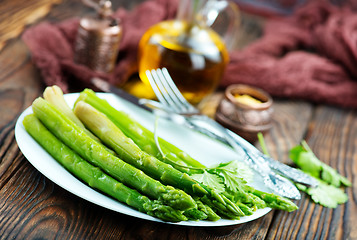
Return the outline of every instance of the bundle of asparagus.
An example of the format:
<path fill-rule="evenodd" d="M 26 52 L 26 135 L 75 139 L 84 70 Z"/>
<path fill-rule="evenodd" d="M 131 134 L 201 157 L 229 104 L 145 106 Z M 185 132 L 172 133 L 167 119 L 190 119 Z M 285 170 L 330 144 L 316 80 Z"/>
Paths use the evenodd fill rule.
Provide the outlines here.
<path fill-rule="evenodd" d="M 179 170 L 191 173 L 191 168 L 184 168 L 181 166 L 193 167 L 193 174 L 197 168 L 207 168 L 207 167 L 176 146 L 159 137 L 158 141 L 163 151 L 167 154 L 167 158 L 163 158 L 156 144 L 155 140 L 154 133 L 147 129 L 138 122 L 132 118 L 127 113 L 118 110 L 113 107 L 105 100 L 98 97 L 95 92 L 89 89 L 84 89 L 80 94 L 75 105 L 82 101 L 87 103 L 102 113 L 114 123 L 127 137 L 131 139 L 144 151 L 162 161 L 171 164 L 171 161 L 175 161 L 175 164 L 171 165 Z M 273 208 L 291 212 L 299 208 L 292 202 L 290 200 L 272 193 L 266 193 L 253 188 L 248 185 L 243 185 L 239 187 L 240 192 L 232 194 L 233 193 L 228 192 L 224 194 L 235 202 L 240 201 L 251 206 L 253 210 L 257 208 L 263 208 L 267 206 Z M 170 158 L 170 162 L 166 160 Z"/>
<path fill-rule="evenodd" d="M 120 201 L 125 203 L 134 208 L 140 211 L 161 219 L 165 221 L 171 221 L 175 222 L 180 221 L 184 221 L 188 219 L 181 211 L 176 210 L 169 206 L 163 204 L 162 201 L 156 200 L 151 200 L 147 197 L 121 183 L 105 173 L 100 169 L 92 165 L 83 159 L 55 136 L 42 124 L 34 114 L 29 114 L 24 119 L 23 124 L 30 135 L 60 163 L 69 171 L 77 177 L 85 182 L 92 187 L 98 189 Z"/>
<path fill-rule="evenodd" d="M 165 221 L 206 220 L 215 221 L 221 218 L 238 219 L 243 216 L 252 214 L 255 208 L 268 206 L 289 211 L 297 209 L 296 205 L 286 199 L 273 194 L 264 193 L 246 185 L 239 194 L 219 193 L 207 186 L 193 179 L 189 174 L 191 168 L 184 168 L 166 163 L 157 150 L 152 132 L 148 130 L 132 119 L 126 114 L 115 109 L 105 101 L 97 97 L 93 91 L 87 89 L 82 92 L 75 105 L 74 112 L 69 107 L 64 100 L 62 92 L 57 86 L 45 89 L 44 95 L 45 99 L 38 98 L 32 103 L 33 114 L 26 116 L 23 123 L 26 129 L 36 141 L 70 172 L 90 186 L 97 189 L 138 210 Z M 206 167 L 170 143 L 160 139 L 160 141 L 176 162 L 188 166 L 201 168 Z"/>

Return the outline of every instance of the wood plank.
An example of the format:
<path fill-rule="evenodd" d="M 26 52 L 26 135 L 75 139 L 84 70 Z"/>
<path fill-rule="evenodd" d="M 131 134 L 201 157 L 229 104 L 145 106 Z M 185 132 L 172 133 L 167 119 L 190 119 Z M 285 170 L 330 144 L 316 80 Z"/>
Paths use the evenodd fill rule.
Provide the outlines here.
<path fill-rule="evenodd" d="M 22 41 L 18 40 L 9 44 L 4 48 L 0 57 L 0 110 L 1 114 L 0 121 L 0 187 L 3 186 L 17 169 L 19 163 L 17 160 L 20 155 L 14 136 L 14 128 L 17 118 L 22 111 L 29 106 L 36 96 L 37 98 L 42 90 L 42 84 L 39 78 L 38 72 L 31 62 L 27 48 Z"/>
<path fill-rule="evenodd" d="M 21 0 L 16 1 L 10 0 L 6 0 L 1 2 L 0 12 L 2 13 L 0 17 L 0 50 L 3 48 L 8 40 L 19 36 L 25 27 L 27 25 L 32 23 L 46 15 L 50 10 L 53 4 L 60 4 L 61 0 Z"/>
<path fill-rule="evenodd" d="M 357 229 L 354 227 L 357 220 L 357 210 L 355 196 L 352 194 L 356 192 L 356 182 L 355 178 L 357 171 L 356 165 L 357 161 L 357 112 L 354 110 L 343 109 L 335 107 L 326 106 L 317 108 L 314 120 L 314 125 L 308 139 L 308 143 L 318 158 L 322 161 L 334 168 L 340 173 L 352 181 L 352 187 L 346 189 L 349 199 L 347 203 L 335 209 L 330 209 L 324 208 L 319 215 L 315 217 L 321 221 L 316 220 L 317 226 L 323 236 L 330 238 L 341 239 L 353 239 L 357 237 Z"/>
<path fill-rule="evenodd" d="M 302 101 L 280 101 L 276 99 L 273 104 L 273 115 L 272 119 L 273 125 L 272 129 L 264 136 L 270 155 L 276 159 L 284 163 L 290 164 L 293 162 L 288 159 L 288 153 L 290 149 L 298 144 L 304 137 L 308 129 L 310 120 L 312 116 L 313 112 L 313 106 L 309 103 Z M 256 147 L 261 148 L 257 142 Z"/>
<path fill-rule="evenodd" d="M 319 106 L 313 113 L 307 136 L 308 143 L 320 160 L 328 164 L 339 171 L 343 175 L 353 181 L 353 186 L 346 189 L 349 199 L 347 203 L 339 206 L 335 209 L 325 208 L 312 202 L 304 193 L 302 199 L 297 202 L 300 209 L 293 213 L 287 213 L 279 212 L 275 217 L 269 233 L 269 238 L 288 239 L 355 239 L 357 236 L 357 229 L 353 226 L 357 219 L 357 211 L 355 198 L 352 192 L 356 192 L 356 182 L 355 177 L 357 170 L 356 166 L 357 158 L 357 115 L 355 111 L 326 106 Z"/>
<path fill-rule="evenodd" d="M 22 164 L 16 173 L 0 192 L 0 197 L 1 203 L 0 211 L 2 218 L 0 222 L 0 235 L 6 239 L 51 239 L 55 238 L 68 239 L 72 237 L 75 239 L 99 239 L 95 236 L 103 236 L 105 240 L 107 234 L 102 234 L 102 229 L 109 230 L 122 230 L 119 224 L 115 227 L 116 222 L 121 215 L 114 216 L 112 212 L 82 200 L 52 183 L 30 165 L 25 158 L 21 157 Z M 132 220 L 124 218 L 126 224 L 132 224 Z M 125 226 L 125 224 L 120 225 Z"/>

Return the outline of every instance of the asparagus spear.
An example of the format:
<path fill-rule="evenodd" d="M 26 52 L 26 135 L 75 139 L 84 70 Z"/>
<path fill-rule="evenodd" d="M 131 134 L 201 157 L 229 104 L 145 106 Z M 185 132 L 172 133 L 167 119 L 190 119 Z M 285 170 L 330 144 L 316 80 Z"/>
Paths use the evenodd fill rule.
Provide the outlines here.
<path fill-rule="evenodd" d="M 63 97 L 63 93 L 61 89 L 58 86 L 54 85 L 55 86 L 48 87 L 44 90 L 43 95 L 44 99 L 52 104 L 58 108 L 65 115 L 80 127 L 85 131 L 88 135 L 97 140 L 97 136 L 96 138 L 91 132 L 87 130 L 83 124 L 76 116 L 68 105 Z"/>
<path fill-rule="evenodd" d="M 182 189 L 190 194 L 193 194 L 197 196 L 206 196 L 206 198 L 210 199 L 209 203 L 221 213 L 232 218 L 237 218 L 245 214 L 235 204 L 225 197 L 213 193 L 214 191 L 194 180 L 188 175 L 159 160 L 143 151 L 114 124 L 110 119 L 90 105 L 82 101 L 80 101 L 75 104 L 74 112 L 79 119 L 83 122 L 85 126 L 93 132 L 102 141 L 116 152 L 120 158 L 132 165 L 143 171 L 153 178 L 160 180 L 164 183 Z"/>
<path fill-rule="evenodd" d="M 103 172 L 99 168 L 95 167 L 83 159 L 62 142 L 55 137 L 33 114 L 30 114 L 25 117 L 23 121 L 23 125 L 30 135 L 56 160 L 67 169 L 67 170 L 90 186 L 97 189 L 130 206 L 140 211 L 161 219 L 165 221 L 170 221 L 175 222 L 188 220 L 181 212 L 163 204 L 157 200 L 151 200 L 147 197 L 142 195 L 137 191 L 130 188 L 119 182 Z"/>
<path fill-rule="evenodd" d="M 290 212 L 297 210 L 298 208 L 293 202 L 286 198 L 280 196 L 273 193 L 267 193 L 256 189 L 250 186 L 246 185 L 245 184 L 245 188 L 247 192 L 251 193 L 256 196 L 263 200 L 267 206 L 271 208 L 276 209 L 282 210 Z"/>
<path fill-rule="evenodd" d="M 201 211 L 205 213 L 207 217 L 207 220 L 212 221 L 216 221 L 220 219 L 219 215 L 218 215 L 214 212 L 212 208 L 211 208 L 207 205 L 202 202 L 202 201 L 197 198 L 195 199 L 197 206 L 197 208 Z"/>
<path fill-rule="evenodd" d="M 192 208 L 187 210 L 183 213 L 189 220 L 193 220 L 195 221 L 207 219 L 207 215 L 202 211 L 197 208 Z"/>
<path fill-rule="evenodd" d="M 167 161 L 162 156 L 156 145 L 154 138 L 154 134 L 129 116 L 129 115 L 122 111 L 119 111 L 111 106 L 107 101 L 98 97 L 93 91 L 89 89 L 85 89 L 80 95 L 77 102 L 82 100 L 88 103 L 98 110 L 103 113 L 116 125 L 122 130 L 125 135 L 133 140 L 143 151 L 147 152 L 162 161 Z M 174 161 L 179 165 L 188 166 L 199 168 L 205 168 L 205 166 L 177 147 L 161 138 L 159 138 L 159 142 L 162 149 L 167 154 L 167 158 Z M 179 168 L 179 170 L 189 170 L 185 169 Z"/>
<path fill-rule="evenodd" d="M 56 107 L 41 98 L 37 98 L 32 104 L 32 108 L 35 114 L 49 130 L 67 145 L 75 151 L 82 157 L 103 170 L 108 174 L 127 185 L 138 190 L 151 198 L 160 200 L 176 209 L 185 210 L 196 207 L 196 204 L 192 198 L 182 190 L 176 189 L 170 186 L 166 186 L 148 176 L 143 172 L 123 161 L 109 152 L 100 144 L 91 138 L 79 127 L 58 110 Z"/>
<path fill-rule="evenodd" d="M 85 127 L 83 124 L 76 116 L 68 105 L 63 96 L 63 92 L 62 91 L 58 86 L 55 85 L 50 87 L 46 87 L 46 88 L 43 94 L 44 99 L 52 104 L 66 116 L 71 120 L 78 126 L 83 129 L 86 133 L 88 135 L 95 140 L 100 143 L 101 143 L 99 139 L 87 129 Z M 103 145 L 106 149 L 108 151 L 113 154 L 116 154 L 112 150 Z"/>

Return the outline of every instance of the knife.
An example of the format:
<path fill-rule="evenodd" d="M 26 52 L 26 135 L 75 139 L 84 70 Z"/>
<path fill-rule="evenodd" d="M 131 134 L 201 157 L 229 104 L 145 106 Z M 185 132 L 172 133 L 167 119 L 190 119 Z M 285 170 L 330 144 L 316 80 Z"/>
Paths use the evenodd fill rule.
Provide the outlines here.
<path fill-rule="evenodd" d="M 146 110 L 150 112 L 153 112 L 153 109 L 141 103 L 140 99 L 132 95 L 121 89 L 116 87 L 108 82 L 102 79 L 95 77 L 93 78 L 91 78 L 90 82 L 97 88 L 102 91 L 108 93 L 112 93 L 127 101 L 132 103 L 137 106 Z"/>

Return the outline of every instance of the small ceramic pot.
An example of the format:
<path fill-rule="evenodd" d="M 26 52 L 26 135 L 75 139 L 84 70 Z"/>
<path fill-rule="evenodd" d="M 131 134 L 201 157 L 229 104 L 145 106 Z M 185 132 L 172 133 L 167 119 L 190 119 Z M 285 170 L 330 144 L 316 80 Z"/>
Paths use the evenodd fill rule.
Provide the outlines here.
<path fill-rule="evenodd" d="M 224 98 L 221 101 L 216 111 L 215 118 L 219 123 L 236 133 L 250 142 L 255 142 L 257 139 L 257 135 L 259 132 L 266 133 L 272 126 L 271 120 L 273 111 L 272 105 L 273 101 L 270 95 L 261 89 L 241 84 L 235 84 L 230 86 L 226 89 Z M 258 103 L 244 103 L 240 101 L 235 97 L 237 94 L 242 95 L 247 95 L 261 102 Z"/>

